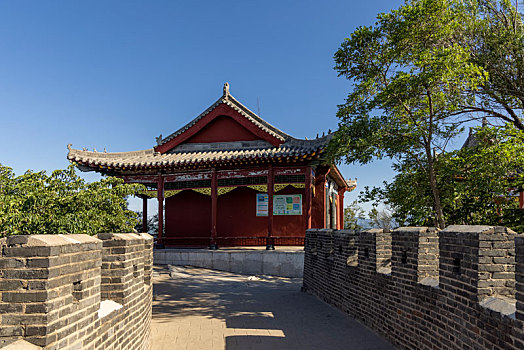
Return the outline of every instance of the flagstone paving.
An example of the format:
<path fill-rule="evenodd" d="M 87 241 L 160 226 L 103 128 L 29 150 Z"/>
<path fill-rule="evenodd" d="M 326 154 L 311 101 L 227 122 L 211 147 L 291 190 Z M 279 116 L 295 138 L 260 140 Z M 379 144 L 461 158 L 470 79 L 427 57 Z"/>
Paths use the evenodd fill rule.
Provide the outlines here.
<path fill-rule="evenodd" d="M 263 350 L 300 349 L 330 350 L 335 349 L 394 349 L 391 345 L 367 328 L 356 321 L 313 296 L 300 291 L 302 280 L 298 278 L 282 278 L 266 276 L 249 276 L 192 267 L 154 267 L 154 292 L 152 334 L 153 350 L 187 349 L 192 350 L 207 349 L 244 350 L 259 349 Z"/>

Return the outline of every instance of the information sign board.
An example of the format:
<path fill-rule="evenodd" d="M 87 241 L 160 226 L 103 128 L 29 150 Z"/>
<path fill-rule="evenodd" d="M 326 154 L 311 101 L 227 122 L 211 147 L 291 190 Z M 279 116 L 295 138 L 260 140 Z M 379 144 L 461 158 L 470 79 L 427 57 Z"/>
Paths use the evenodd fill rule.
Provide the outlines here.
<path fill-rule="evenodd" d="M 290 195 L 273 195 L 273 215 L 302 215 L 302 194 L 292 194 Z M 268 216 L 268 194 L 256 194 L 256 216 Z"/>

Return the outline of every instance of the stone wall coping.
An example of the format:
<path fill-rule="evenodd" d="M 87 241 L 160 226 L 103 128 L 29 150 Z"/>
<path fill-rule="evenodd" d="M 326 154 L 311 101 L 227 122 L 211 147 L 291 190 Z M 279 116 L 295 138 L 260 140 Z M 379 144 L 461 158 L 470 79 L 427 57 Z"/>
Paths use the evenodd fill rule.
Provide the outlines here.
<path fill-rule="evenodd" d="M 20 339 L 4 347 L 2 347 L 2 350 L 41 350 L 42 348 L 38 346 L 28 342 L 26 340 Z"/>
<path fill-rule="evenodd" d="M 125 241 L 134 240 L 140 240 L 144 238 L 142 237 L 136 233 L 100 233 L 96 236 L 101 240 L 127 240 Z"/>
<path fill-rule="evenodd" d="M 124 306 L 112 300 L 104 300 L 100 302 L 100 306 L 98 312 L 98 318 L 100 319 L 105 317 L 112 313 L 112 312 L 120 309 Z"/>
<path fill-rule="evenodd" d="M 495 227 L 493 226 L 479 225 L 450 225 L 440 232 L 445 233 L 449 232 L 456 233 L 490 233 L 495 232 Z M 493 231 L 491 232 L 488 231 Z"/>
<path fill-rule="evenodd" d="M 376 233 L 374 234 L 379 233 L 383 233 L 383 229 L 371 228 L 373 229 L 368 229 L 361 232 L 363 232 L 371 234 Z"/>
<path fill-rule="evenodd" d="M 137 235 L 146 240 L 152 241 L 154 240 L 153 236 L 150 235 L 150 234 L 142 232 L 138 232 L 140 233 L 136 233 Z"/>
<path fill-rule="evenodd" d="M 396 229 L 391 232 L 405 232 L 422 233 L 427 232 L 430 230 L 432 231 L 436 228 L 428 227 L 400 227 Z"/>
<path fill-rule="evenodd" d="M 516 305 L 516 299 L 510 299 L 498 297 L 487 297 L 478 304 L 483 307 L 491 310 L 513 319 L 515 319 Z"/>
<path fill-rule="evenodd" d="M 16 235 L 7 237 L 6 242 L 7 246 L 41 247 L 42 246 L 59 246 L 75 244 L 88 243 L 96 243 L 101 241 L 95 237 L 81 234 L 74 234 L 68 235 L 56 234 L 36 234 L 34 235 Z"/>
<path fill-rule="evenodd" d="M 342 234 L 355 234 L 359 232 L 360 231 L 349 229 L 340 229 L 342 230 L 338 230 L 337 233 Z"/>

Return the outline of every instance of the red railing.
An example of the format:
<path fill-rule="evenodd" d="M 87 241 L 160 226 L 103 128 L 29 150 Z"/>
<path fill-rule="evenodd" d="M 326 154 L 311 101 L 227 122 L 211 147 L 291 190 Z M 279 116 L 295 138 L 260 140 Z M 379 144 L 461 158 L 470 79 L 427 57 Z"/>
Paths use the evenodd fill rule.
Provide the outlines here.
<path fill-rule="evenodd" d="M 237 237 L 217 237 L 217 242 L 219 247 L 246 246 L 265 246 L 268 242 L 267 236 L 258 236 L 254 237 L 242 236 Z M 163 237 L 160 241 L 155 238 L 155 242 L 163 244 L 167 246 L 194 247 L 206 247 L 210 245 L 211 241 L 211 237 Z M 304 246 L 304 236 L 272 236 L 270 239 L 271 243 L 275 246 Z"/>

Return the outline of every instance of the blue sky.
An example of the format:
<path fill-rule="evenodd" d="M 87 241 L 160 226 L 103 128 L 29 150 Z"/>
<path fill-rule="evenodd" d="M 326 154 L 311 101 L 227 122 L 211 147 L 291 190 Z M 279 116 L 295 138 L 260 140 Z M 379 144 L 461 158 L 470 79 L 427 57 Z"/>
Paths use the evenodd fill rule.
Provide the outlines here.
<path fill-rule="evenodd" d="M 255 112 L 259 98 L 261 116 L 273 125 L 298 138 L 311 137 L 337 128 L 336 107 L 343 102 L 352 85 L 333 71 L 333 55 L 343 40 L 358 26 L 372 24 L 377 13 L 397 8 L 401 0 L 349 1 L 92 1 L 4 1 L 0 3 L 0 163 L 12 167 L 18 175 L 28 169 L 49 171 L 68 166 L 66 145 L 72 143 L 74 147 L 113 151 L 128 151 L 151 148 L 159 134 L 168 135 L 203 111 L 221 95 L 223 82 L 229 82 L 232 95 Z M 364 166 L 345 165 L 340 168 L 346 178 L 358 178 L 359 187 L 379 185 L 393 176 L 389 162 L 383 161 Z M 348 202 L 356 198 L 356 191 L 346 196 Z M 132 201 L 132 209 L 140 209 L 139 202 Z M 86 179 L 96 179 L 97 175 L 87 174 Z"/>

